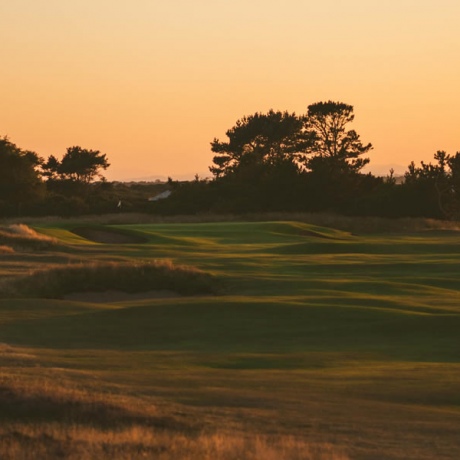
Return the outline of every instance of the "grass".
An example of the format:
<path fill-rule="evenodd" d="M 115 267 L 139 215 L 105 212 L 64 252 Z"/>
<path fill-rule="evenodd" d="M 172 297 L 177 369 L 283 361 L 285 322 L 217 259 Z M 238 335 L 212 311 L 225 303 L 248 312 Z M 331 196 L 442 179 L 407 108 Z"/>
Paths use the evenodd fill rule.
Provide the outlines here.
<path fill-rule="evenodd" d="M 403 232 L 391 234 L 358 234 L 296 221 L 133 224 L 115 224 L 100 230 L 136 236 L 138 243 L 94 242 L 72 232 L 88 224 L 61 221 L 38 224 L 36 230 L 58 241 L 58 245 L 39 252 L 32 250 L 7 254 L 0 265 L 0 274 L 7 283 L 31 283 L 35 269 L 55 266 L 44 273 L 66 273 L 70 264 L 87 266 L 89 260 L 102 266 L 130 266 L 168 258 L 172 267 L 187 266 L 225 287 L 224 295 L 123 300 L 96 304 L 78 301 L 37 298 L 4 298 L 0 300 L 0 355 L 2 394 L 9 396 L 0 399 L 1 434 L 0 458 L 29 458 L 32 451 L 39 453 L 35 458 L 133 458 L 312 459 L 458 459 L 460 452 L 460 399 L 458 395 L 460 334 L 460 242 L 456 232 Z M 123 284 L 124 274 L 114 284 Z"/>
<path fill-rule="evenodd" d="M 54 238 L 38 233 L 34 230 L 26 225 L 22 224 L 13 224 L 5 226 L 0 226 L 0 248 L 4 248 L 1 252 L 13 252 L 8 250 L 8 248 L 13 250 L 13 248 L 43 250 L 52 247 L 58 242 Z"/>
<path fill-rule="evenodd" d="M 8 440 L 3 450 L 4 460 L 15 460 L 21 458 L 62 458 L 84 460 L 97 458 L 102 460 L 106 459 L 135 460 L 141 458 L 146 458 L 162 460 L 191 459 L 214 460 L 238 460 L 243 458 L 249 460 L 277 460 L 281 459 L 302 460 L 347 460 L 347 457 L 336 452 L 333 446 L 308 444 L 293 437 L 233 436 L 225 433 L 203 434 L 196 436 L 187 436 L 183 434 L 159 433 L 141 426 L 133 426 L 128 429 L 104 431 L 92 428 L 75 427 L 70 430 L 64 430 L 59 426 L 50 425 L 37 430 L 12 427 L 11 431 L 0 430 Z"/>
<path fill-rule="evenodd" d="M 86 292 L 98 292 L 112 290 L 117 290 L 125 292 L 137 292 L 157 290 L 170 290 L 176 293 L 189 295 L 216 293 L 216 283 L 211 276 L 196 268 L 185 266 L 177 266 L 168 260 L 154 261 L 144 262 L 135 261 L 127 262 L 96 262 L 76 264 L 40 269 L 22 277 L 9 278 L 0 285 L 0 298 L 30 297 L 53 298 L 61 298 L 67 294 Z"/>
<path fill-rule="evenodd" d="M 14 253 L 14 249 L 12 247 L 4 245 L 0 245 L 0 254 L 9 254 Z"/>
<path fill-rule="evenodd" d="M 235 222 L 293 221 L 358 233 L 390 233 L 436 231 L 459 231 L 459 222 L 422 218 L 394 218 L 347 216 L 328 213 L 291 213 L 273 212 L 268 213 L 224 214 L 205 214 L 162 216 L 152 214 L 130 213 L 122 213 L 82 216 L 73 220 L 74 224 L 79 226 L 94 225 L 118 225 L 141 224 L 158 224 Z M 23 222 L 35 227 L 49 224 L 62 223 L 69 221 L 58 217 L 30 217 L 23 219 Z M 2 219 L 6 223 L 16 223 L 16 219 Z"/>
<path fill-rule="evenodd" d="M 95 381 L 87 374 L 81 372 L 45 367 L 38 372 L 33 369 L 42 364 L 42 356 L 34 355 L 32 351 L 4 345 L 0 349 L 0 360 L 6 371 L 0 378 L 0 418 L 1 454 L 3 459 L 37 458 L 104 459 L 116 458 L 121 459 L 152 458 L 170 460 L 178 458 L 185 459 L 272 459 L 314 459 L 345 460 L 349 458 L 328 443 L 308 443 L 299 437 L 288 435 L 268 435 L 252 433 L 238 434 L 224 428 L 216 429 L 203 429 L 203 423 L 178 410 L 177 406 L 154 404 L 145 396 L 141 398 L 118 392 L 112 387 Z M 20 364 L 24 368 L 18 371 Z"/>

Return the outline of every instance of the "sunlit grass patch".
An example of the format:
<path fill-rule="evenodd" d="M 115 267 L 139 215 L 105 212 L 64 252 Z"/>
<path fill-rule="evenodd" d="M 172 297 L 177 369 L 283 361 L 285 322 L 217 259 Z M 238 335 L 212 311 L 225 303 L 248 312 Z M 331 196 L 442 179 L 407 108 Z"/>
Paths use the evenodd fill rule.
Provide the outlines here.
<path fill-rule="evenodd" d="M 15 252 L 13 248 L 9 246 L 4 245 L 0 245 L 0 254 L 11 254 Z"/>
<path fill-rule="evenodd" d="M 194 267 L 182 265 L 174 265 L 170 260 L 158 260 L 160 261 L 106 262 L 71 264 L 38 270 L 28 275 L 4 280 L 0 287 L 0 297 L 32 297 L 59 298 L 67 294 L 79 292 L 101 292 L 109 290 L 117 290 L 130 293 L 154 290 L 169 290 L 185 295 L 217 293 L 217 282 L 213 276 Z"/>
<path fill-rule="evenodd" d="M 98 243 L 96 243 L 74 233 L 67 228 L 53 227 L 45 227 L 41 226 L 40 231 L 41 233 L 59 241 L 65 244 L 90 245 L 94 245 Z"/>

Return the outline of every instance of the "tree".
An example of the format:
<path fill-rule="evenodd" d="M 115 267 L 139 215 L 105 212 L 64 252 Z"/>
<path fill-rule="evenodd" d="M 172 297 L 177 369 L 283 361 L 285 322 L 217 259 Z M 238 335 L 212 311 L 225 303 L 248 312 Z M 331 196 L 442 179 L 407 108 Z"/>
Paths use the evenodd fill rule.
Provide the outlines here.
<path fill-rule="evenodd" d="M 42 167 L 42 175 L 48 179 L 49 180 L 57 180 L 59 177 L 59 171 L 60 163 L 58 159 L 53 155 L 49 156 L 46 162 L 43 162 Z"/>
<path fill-rule="evenodd" d="M 57 160 L 53 157 L 49 157 L 47 164 L 49 173 L 57 172 L 61 179 L 68 179 L 77 182 L 87 184 L 93 181 L 95 177 L 104 179 L 100 171 L 101 169 L 106 170 L 110 165 L 105 154 L 101 154 L 100 151 L 84 149 L 78 146 L 67 148 L 66 153 L 61 160 L 60 164 L 56 164 Z"/>
<path fill-rule="evenodd" d="M 409 166 L 408 170 L 405 174 L 404 188 L 411 199 L 411 209 L 416 212 L 416 215 L 423 215 L 429 217 L 446 218 L 448 219 L 459 218 L 460 214 L 460 151 L 452 156 L 443 151 L 437 151 L 434 156 L 435 164 L 422 162 L 418 168 L 413 161 Z"/>
<path fill-rule="evenodd" d="M 360 157 L 372 149 L 371 143 L 363 145 L 358 134 L 353 130 L 347 130 L 347 125 L 354 120 L 353 106 L 339 102 L 327 101 L 329 102 L 319 102 L 308 106 L 308 112 L 305 118 L 305 125 L 312 138 L 312 142 L 308 150 L 309 156 L 304 157 L 304 161 L 308 169 L 321 169 L 326 170 L 330 173 L 358 172 L 371 160 Z"/>
<path fill-rule="evenodd" d="M 215 154 L 210 170 L 221 184 L 226 181 L 232 193 L 225 193 L 237 204 L 238 195 L 245 207 L 252 206 L 259 210 L 314 209 L 332 209 L 357 208 L 354 203 L 375 184 L 371 177 L 363 177 L 359 172 L 370 159 L 361 157 L 372 148 L 371 144 L 364 145 L 356 131 L 347 129 L 354 118 L 352 106 L 339 102 L 327 101 L 309 105 L 307 114 L 300 116 L 286 112 L 276 112 L 272 110 L 265 114 L 259 113 L 238 120 L 233 128 L 225 132 L 229 141 L 223 142 L 215 138 L 210 147 Z"/>
<path fill-rule="evenodd" d="M 6 137 L 0 138 L 0 199 L 3 203 L 3 208 L 16 209 L 26 202 L 40 197 L 43 189 L 37 168 L 42 161 L 40 157 L 34 152 L 28 151 L 24 151 L 19 148 Z"/>
<path fill-rule="evenodd" d="M 270 165 L 275 167 L 279 164 L 287 162 L 293 164 L 297 163 L 298 155 L 305 151 L 310 142 L 311 136 L 305 132 L 303 119 L 298 117 L 293 113 L 283 112 L 270 110 L 267 114 L 259 113 L 237 120 L 235 126 L 227 131 L 228 142 L 222 142 L 215 138 L 211 144 L 211 151 L 217 154 L 213 159 L 214 165 L 209 168 L 216 178 L 227 176 L 238 172 L 243 169 L 248 169 L 255 165 Z"/>

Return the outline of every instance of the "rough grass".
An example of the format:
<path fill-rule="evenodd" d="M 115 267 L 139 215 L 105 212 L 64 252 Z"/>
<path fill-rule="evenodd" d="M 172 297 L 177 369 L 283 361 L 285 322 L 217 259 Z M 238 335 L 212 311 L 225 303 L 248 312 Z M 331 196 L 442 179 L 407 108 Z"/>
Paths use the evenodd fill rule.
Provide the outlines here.
<path fill-rule="evenodd" d="M 0 226 L 0 245 L 3 247 L 8 246 L 13 248 L 41 250 L 51 248 L 57 245 L 57 240 L 44 234 L 41 234 L 24 224 L 12 224 L 7 226 Z"/>
<path fill-rule="evenodd" d="M 328 443 L 309 443 L 295 436 L 248 433 L 238 433 L 220 428 L 205 428 L 196 420 L 168 414 L 167 408 L 154 406 L 151 401 L 133 396 L 117 394 L 117 389 L 97 389 L 93 383 L 90 390 L 72 380 L 68 374 L 57 369 L 48 370 L 39 375 L 25 372 L 21 375 L 12 375 L 17 369 L 9 367 L 10 374 L 0 374 L 0 437 L 0 456 L 1 460 L 35 459 L 40 460 L 59 458 L 84 460 L 95 459 L 137 459 L 141 458 L 167 460 L 185 459 L 194 460 L 212 459 L 231 460 L 245 459 L 252 460 L 348 460 L 347 456 Z M 27 360 L 38 365 L 37 358 L 3 344 L 0 348 L 0 360 L 11 365 L 11 360 L 23 363 Z"/>
<path fill-rule="evenodd" d="M 168 290 L 186 295 L 217 293 L 217 283 L 211 275 L 193 267 L 182 265 L 175 265 L 169 260 L 157 260 L 159 261 L 94 262 L 77 264 L 41 269 L 25 276 L 6 279 L 0 286 L 0 297 L 27 297 L 60 298 L 67 294 L 86 292 L 101 292 L 109 290 L 117 290 L 130 293 L 155 290 Z"/>
<path fill-rule="evenodd" d="M 13 248 L 9 246 L 4 245 L 0 245 L 0 254 L 11 254 L 15 252 Z"/>
<path fill-rule="evenodd" d="M 202 434 L 194 436 L 155 430 L 141 426 L 137 426 L 116 430 L 104 430 L 76 425 L 69 429 L 56 424 L 37 427 L 15 426 L 0 429 L 1 440 L 0 455 L 3 460 L 23 460 L 33 458 L 39 460 L 62 458 L 70 460 L 91 460 L 95 459 L 106 460 L 136 460 L 141 458 L 160 460 L 321 460 L 349 460 L 348 456 L 339 452 L 332 445 L 307 443 L 293 437 L 277 437 L 243 435 L 239 436 L 223 433 Z"/>

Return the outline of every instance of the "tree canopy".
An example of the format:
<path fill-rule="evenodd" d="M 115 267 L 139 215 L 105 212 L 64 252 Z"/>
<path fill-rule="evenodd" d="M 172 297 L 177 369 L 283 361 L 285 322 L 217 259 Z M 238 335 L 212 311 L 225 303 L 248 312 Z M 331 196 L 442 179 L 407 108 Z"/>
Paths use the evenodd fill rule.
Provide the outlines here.
<path fill-rule="evenodd" d="M 269 110 L 267 114 L 259 113 L 237 120 L 235 126 L 226 132 L 228 142 L 222 142 L 215 138 L 211 144 L 211 151 L 217 154 L 213 159 L 213 165 L 209 170 L 218 178 L 234 173 L 240 169 L 254 165 L 275 165 L 285 162 L 295 163 L 299 155 L 305 151 L 310 142 L 310 135 L 303 130 L 303 120 L 292 113 Z"/>
<path fill-rule="evenodd" d="M 58 171 L 65 177 L 79 182 L 88 183 L 94 180 L 95 177 L 103 178 L 100 172 L 101 169 L 106 170 L 110 165 L 105 154 L 101 154 L 99 150 L 94 150 L 84 149 L 78 146 L 74 146 L 67 149 L 66 153 L 63 157 Z"/>
<path fill-rule="evenodd" d="M 425 207 L 430 206 L 432 214 L 437 217 L 452 219 L 456 219 L 460 218 L 460 152 L 450 156 L 447 152 L 439 150 L 434 155 L 435 164 L 422 162 L 418 168 L 412 161 L 405 175 L 405 188 L 418 196 L 419 202 L 423 202 Z"/>
<path fill-rule="evenodd" d="M 303 165 L 309 171 L 324 171 L 328 173 L 359 172 L 370 160 L 361 156 L 372 149 L 372 145 L 362 143 L 356 131 L 347 129 L 349 124 L 354 120 L 353 106 L 340 102 L 327 101 L 309 105 L 307 114 L 300 116 L 293 113 L 270 110 L 267 114 L 259 113 L 239 119 L 233 127 L 226 132 L 227 143 L 214 138 L 210 148 L 215 154 L 210 170 L 217 179 L 230 175 L 243 169 L 262 164 L 269 165 L 277 165 L 288 162 L 299 166 Z"/>
<path fill-rule="evenodd" d="M 60 162 L 57 158 L 51 155 L 43 165 L 43 175 L 49 179 L 54 179 L 69 180 L 85 184 L 92 182 L 97 177 L 104 179 L 100 171 L 105 170 L 110 166 L 106 154 L 102 154 L 97 150 L 82 149 L 80 146 L 68 147 L 65 154 Z"/>
<path fill-rule="evenodd" d="M 340 102 L 327 101 L 309 105 L 307 114 L 305 118 L 305 124 L 307 131 L 311 134 L 312 142 L 308 150 L 309 155 L 305 161 L 308 168 L 313 170 L 320 167 L 325 167 L 330 170 L 356 172 L 360 171 L 370 160 L 361 156 L 372 149 L 372 144 L 369 143 L 365 145 L 361 142 L 360 137 L 355 130 L 347 130 L 348 124 L 354 121 L 353 106 Z"/>
<path fill-rule="evenodd" d="M 0 138 L 0 201 L 7 205 L 17 205 L 36 198 L 41 194 L 42 188 L 42 184 L 37 169 L 42 160 L 35 152 L 28 151 L 24 151 L 19 148 L 6 137 Z"/>

